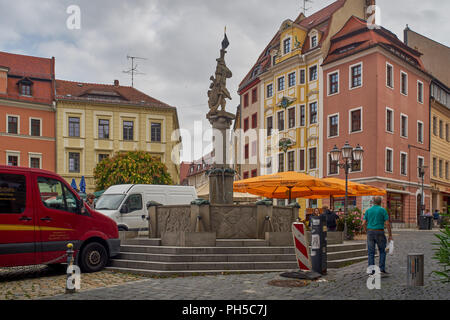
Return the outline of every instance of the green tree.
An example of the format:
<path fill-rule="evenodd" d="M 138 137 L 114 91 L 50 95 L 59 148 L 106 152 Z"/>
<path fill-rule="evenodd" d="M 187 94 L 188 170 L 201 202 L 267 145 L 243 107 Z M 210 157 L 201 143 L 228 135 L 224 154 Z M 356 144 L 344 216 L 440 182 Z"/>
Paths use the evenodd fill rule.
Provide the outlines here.
<path fill-rule="evenodd" d="M 450 215 L 446 214 L 441 217 L 442 221 L 440 233 L 435 235 L 439 240 L 439 242 L 433 244 L 438 247 L 434 249 L 435 253 L 433 259 L 437 260 L 439 265 L 441 266 L 441 270 L 432 271 L 441 278 L 440 280 L 444 283 L 450 283 L 450 222 Z"/>
<path fill-rule="evenodd" d="M 104 159 L 98 164 L 94 170 L 94 178 L 96 182 L 96 191 L 104 190 L 113 185 L 120 184 L 148 184 L 169 185 L 173 183 L 170 175 L 167 170 L 167 167 L 157 158 L 144 151 L 132 151 L 130 152 L 120 152 L 115 154 L 114 157 Z"/>

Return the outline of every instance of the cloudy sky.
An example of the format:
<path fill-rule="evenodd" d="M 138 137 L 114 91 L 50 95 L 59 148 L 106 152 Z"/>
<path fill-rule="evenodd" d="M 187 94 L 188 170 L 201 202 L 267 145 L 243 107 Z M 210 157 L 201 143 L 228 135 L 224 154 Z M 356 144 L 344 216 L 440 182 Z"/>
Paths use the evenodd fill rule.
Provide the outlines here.
<path fill-rule="evenodd" d="M 0 51 L 55 58 L 57 79 L 112 84 L 114 79 L 119 79 L 122 85 L 131 85 L 131 77 L 122 72 L 130 68 L 130 61 L 125 58 L 129 55 L 147 58 L 137 62 L 139 71 L 143 73 L 135 78 L 135 87 L 140 90 L 177 108 L 181 127 L 193 133 L 194 126 L 210 127 L 204 116 L 208 110 L 206 93 L 210 83 L 209 78 L 214 72 L 225 25 L 230 44 L 226 58 L 227 65 L 233 71 L 233 78 L 227 83 L 233 99 L 227 103 L 227 110 L 234 113 L 240 100 L 236 92 L 239 83 L 254 63 L 260 53 L 285 19 L 295 19 L 301 10 L 303 0 L 283 0 L 277 1 L 259 0 L 87 0 L 0 0 Z M 403 41 L 403 28 L 408 24 L 412 29 L 450 47 L 450 26 L 447 15 L 450 10 L 450 0 L 377 0 L 381 13 L 381 24 L 395 33 Z M 78 5 L 81 10 L 81 28 L 77 30 L 67 29 L 66 22 L 70 15 L 66 12 L 69 5 Z M 314 0 L 309 6 L 308 15 L 335 1 L 333 0 Z M 182 159 L 189 160 L 190 154 L 185 153 Z"/>

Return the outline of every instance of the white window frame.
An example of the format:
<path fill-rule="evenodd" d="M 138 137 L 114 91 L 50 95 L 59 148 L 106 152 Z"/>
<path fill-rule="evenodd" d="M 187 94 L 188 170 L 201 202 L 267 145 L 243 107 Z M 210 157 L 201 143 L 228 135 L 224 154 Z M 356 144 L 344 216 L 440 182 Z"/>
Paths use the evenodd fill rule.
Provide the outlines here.
<path fill-rule="evenodd" d="M 418 168 L 420 164 L 419 158 L 420 159 L 421 159 L 424 166 L 425 166 L 425 158 L 421 156 L 418 156 L 417 159 L 417 167 L 416 174 L 417 172 L 417 177 L 420 178 L 420 177 L 419 173 Z M 431 174 L 430 175 L 431 177 Z"/>
<path fill-rule="evenodd" d="M 282 56 L 283 56 L 287 55 L 293 51 L 292 48 L 293 50 L 293 45 L 292 36 L 289 36 L 285 37 L 282 41 L 282 53 L 283 51 Z M 285 52 L 285 45 L 284 45 L 286 40 L 289 40 L 289 51 Z"/>
<path fill-rule="evenodd" d="M 408 73 L 404 72 L 405 71 L 400 70 L 400 93 L 404 96 L 408 96 L 408 81 L 409 83 L 408 77 Z M 403 81 L 403 77 L 401 76 L 405 75 L 406 77 L 406 93 L 403 93 L 402 90 Z"/>
<path fill-rule="evenodd" d="M 385 159 L 384 157 L 385 171 L 386 173 L 393 174 L 394 172 L 394 149 L 387 147 L 385 149 Z M 391 167 L 392 171 L 388 171 L 387 168 L 387 156 L 388 150 L 391 151 Z"/>
<path fill-rule="evenodd" d="M 298 124 L 299 122 L 299 127 L 306 127 L 308 122 L 306 108 L 307 105 L 305 104 L 301 104 L 299 107 L 299 115 L 298 120 L 299 118 Z M 305 120 L 303 126 L 301 123 L 301 115 L 302 107 L 304 108 L 304 112 L 305 118 L 304 118 Z"/>
<path fill-rule="evenodd" d="M 266 100 L 269 99 L 273 98 L 274 94 L 273 82 L 266 84 L 266 88 L 265 97 L 267 98 L 265 98 Z M 272 95 L 270 96 L 268 96 L 268 88 L 271 84 L 272 86 Z"/>
<path fill-rule="evenodd" d="M 15 134 L 19 135 L 20 133 L 20 115 L 10 114 L 6 114 L 6 129 L 5 131 L 9 134 Z M 7 130 L 9 130 L 8 122 L 8 118 L 11 117 L 16 117 L 17 119 L 17 133 L 11 133 Z"/>
<path fill-rule="evenodd" d="M 339 113 L 335 113 L 327 116 L 327 138 L 330 139 L 336 138 L 339 137 L 339 128 L 340 130 L 339 121 Z M 330 118 L 336 116 L 338 117 L 337 128 L 337 135 L 335 136 L 330 136 L 330 129 L 331 125 Z"/>
<path fill-rule="evenodd" d="M 18 162 L 17 166 L 20 167 L 21 165 L 21 156 L 20 158 L 21 153 L 20 151 L 10 150 L 6 150 L 6 158 L 5 165 L 8 165 L 8 157 L 11 156 L 17 156 Z"/>
<path fill-rule="evenodd" d="M 400 137 L 403 138 L 408 138 L 409 122 L 408 115 L 401 113 L 400 116 Z M 403 117 L 407 118 L 406 119 L 406 136 L 405 136 L 402 134 L 403 130 Z"/>
<path fill-rule="evenodd" d="M 311 82 L 318 81 L 319 77 L 319 71 L 318 64 L 315 64 L 308 67 L 308 73 L 307 78 L 308 76 L 308 81 Z M 314 67 L 316 67 L 316 78 L 315 80 L 311 80 L 310 74 L 310 69 Z"/>
<path fill-rule="evenodd" d="M 350 109 L 348 114 L 349 118 L 349 134 L 355 134 L 363 132 L 363 108 L 361 105 L 361 107 Z M 361 129 L 358 131 L 356 131 L 352 132 L 352 119 L 351 115 L 353 111 L 358 111 L 356 110 L 361 110 Z"/>
<path fill-rule="evenodd" d="M 337 173 L 335 174 L 331 174 L 330 171 L 330 152 L 327 152 L 327 176 L 337 176 L 341 173 L 339 172 L 340 168 L 338 164 L 337 166 Z"/>
<path fill-rule="evenodd" d="M 424 91 L 425 93 L 424 87 L 424 83 L 422 81 L 418 80 L 417 81 L 417 100 L 420 104 L 424 104 Z M 422 86 L 422 101 L 419 100 L 419 82 Z"/>
<path fill-rule="evenodd" d="M 290 128 L 291 130 L 297 128 L 297 120 L 296 107 L 294 104 L 294 106 L 287 108 L 286 109 L 287 128 L 285 129 L 289 130 Z M 289 126 L 289 110 L 292 110 L 290 109 L 294 109 L 294 125 L 291 129 Z M 285 122 L 285 127 L 286 127 L 286 123 Z"/>
<path fill-rule="evenodd" d="M 280 131 L 280 132 L 285 131 L 287 130 L 286 121 L 286 114 L 285 110 L 281 110 L 276 112 L 276 125 L 277 125 L 276 129 Z M 279 125 L 279 118 L 278 114 L 281 114 L 279 113 L 283 113 L 283 117 L 284 129 L 282 130 L 280 130 Z"/>
<path fill-rule="evenodd" d="M 31 168 L 31 158 L 39 158 L 39 169 L 42 169 L 42 153 L 38 153 L 28 152 L 28 154 L 29 166 L 27 167 Z"/>
<path fill-rule="evenodd" d="M 335 70 L 333 71 L 328 73 L 327 76 L 327 96 L 332 96 L 336 95 L 340 93 L 340 72 L 339 70 Z M 335 74 L 337 74 L 338 79 L 337 80 L 338 83 L 337 92 L 333 93 L 330 92 L 331 88 L 331 84 L 330 77 Z"/>
<path fill-rule="evenodd" d="M 287 75 L 287 88 L 292 88 L 296 86 L 297 84 L 297 72 L 295 71 L 291 72 L 290 71 Z M 292 74 L 294 74 L 295 80 L 294 84 L 291 86 L 289 82 L 289 76 Z"/>
<path fill-rule="evenodd" d="M 285 90 L 286 88 L 286 82 L 285 75 L 279 77 L 278 76 L 276 81 L 277 87 L 277 92 L 281 92 Z M 280 79 L 283 78 L 283 89 L 280 90 L 279 87 L 279 79 Z"/>
<path fill-rule="evenodd" d="M 318 147 L 314 146 L 315 147 L 310 147 L 309 146 L 308 151 L 306 156 L 308 161 L 308 166 L 307 166 L 309 170 L 317 170 L 319 168 L 318 161 L 319 161 L 318 156 Z M 316 149 L 316 159 L 315 168 L 311 168 L 310 155 L 310 153 L 311 149 Z"/>
<path fill-rule="evenodd" d="M 40 130 L 39 137 L 42 137 L 42 131 L 43 123 L 42 118 L 32 117 L 30 117 L 29 120 L 29 135 L 32 136 L 31 132 L 32 128 L 31 127 L 31 121 L 34 120 L 39 120 L 40 122 L 40 128 L 39 128 Z"/>
<path fill-rule="evenodd" d="M 316 48 L 318 47 L 319 41 L 318 33 L 317 31 L 313 31 L 310 35 L 310 47 L 311 49 Z M 313 37 L 316 37 L 316 44 L 314 47 L 313 44 Z"/>
<path fill-rule="evenodd" d="M 294 153 L 294 163 L 293 168 L 295 172 L 297 168 L 297 162 L 296 164 L 297 156 L 297 149 L 292 149 L 294 150 L 288 150 L 286 153 L 286 170 L 289 170 L 289 153 Z"/>
<path fill-rule="evenodd" d="M 386 63 L 385 79 L 385 83 L 386 87 L 393 90 L 395 86 L 394 82 L 395 78 L 394 73 L 394 66 L 391 64 L 387 62 Z M 392 68 L 391 77 L 391 79 L 392 87 L 388 85 L 387 76 L 388 65 L 389 66 Z"/>
<path fill-rule="evenodd" d="M 307 104 L 308 108 L 307 112 L 308 111 L 306 116 L 308 117 L 307 122 L 310 125 L 308 126 L 314 125 L 318 125 L 319 123 L 319 104 L 317 100 L 315 101 L 311 101 L 311 102 Z M 316 121 L 315 123 L 311 123 L 311 110 L 310 106 L 315 103 L 316 105 Z"/>
<path fill-rule="evenodd" d="M 301 172 L 306 172 L 307 170 L 307 162 L 306 159 L 308 150 L 304 148 L 300 148 L 298 154 L 298 171 Z M 303 161 L 304 165 L 304 169 L 302 171 L 301 166 L 301 153 L 302 149 L 304 152 L 304 157 Z"/>
<path fill-rule="evenodd" d="M 401 151 L 400 154 L 400 175 L 403 176 L 408 176 L 408 153 L 406 152 Z M 405 167 L 405 174 L 402 173 L 402 155 L 405 155 L 406 156 Z"/>
<path fill-rule="evenodd" d="M 385 131 L 390 134 L 394 134 L 395 130 L 395 124 L 394 117 L 395 111 L 392 109 L 388 107 L 386 107 L 385 118 Z M 392 112 L 391 119 L 391 123 L 392 131 L 389 131 L 387 127 L 387 117 L 388 111 L 390 111 Z"/>
<path fill-rule="evenodd" d="M 353 90 L 355 89 L 362 88 L 363 86 L 363 62 L 359 62 L 355 64 L 349 66 L 349 90 Z M 357 66 L 360 65 L 361 65 L 361 85 L 359 86 L 352 87 L 352 68 Z"/>
<path fill-rule="evenodd" d="M 417 123 L 417 142 L 421 144 L 424 144 L 424 123 L 422 121 L 418 120 Z M 421 137 L 422 135 L 422 141 L 419 140 L 419 123 L 421 124 L 422 128 Z"/>
<path fill-rule="evenodd" d="M 298 77 L 299 79 L 299 85 L 304 85 L 306 84 L 308 75 L 307 72 L 306 68 L 303 68 L 299 69 Z M 304 72 L 304 81 L 302 84 L 301 79 L 301 73 L 302 69 Z"/>

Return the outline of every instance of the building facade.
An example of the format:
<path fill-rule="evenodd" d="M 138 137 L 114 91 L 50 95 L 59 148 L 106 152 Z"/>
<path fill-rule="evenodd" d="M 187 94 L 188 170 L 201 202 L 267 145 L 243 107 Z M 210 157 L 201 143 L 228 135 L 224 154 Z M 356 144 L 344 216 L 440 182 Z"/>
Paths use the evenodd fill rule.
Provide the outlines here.
<path fill-rule="evenodd" d="M 95 184 L 93 172 L 97 164 L 105 158 L 113 156 L 116 152 L 137 151 L 146 151 L 158 158 L 165 164 L 175 184 L 179 184 L 179 152 L 177 146 L 181 141 L 171 141 L 172 132 L 180 127 L 176 109 L 141 92 L 132 87 L 120 86 L 117 80 L 111 85 L 86 83 L 56 80 L 57 124 L 57 173 L 70 183 L 74 178 L 78 185 L 81 177 L 85 177 L 88 192 L 95 191 Z"/>
<path fill-rule="evenodd" d="M 193 186 L 198 189 L 204 186 L 209 183 L 209 178 L 206 172 L 211 168 L 214 155 L 214 153 L 212 152 L 199 159 L 189 163 L 184 163 L 187 168 L 187 172 L 185 177 L 181 183 L 183 185 L 189 186 Z"/>
<path fill-rule="evenodd" d="M 358 143 L 365 151 L 361 162 L 352 164 L 349 174 L 349 180 L 372 185 L 387 190 L 383 205 L 387 208 L 392 223 L 399 227 L 408 227 L 417 226 L 422 200 L 422 181 L 420 177 L 418 167 L 429 166 L 430 147 L 429 126 L 429 86 L 432 78 L 426 71 L 420 59 L 421 54 L 403 43 L 391 32 L 383 28 L 369 28 L 366 21 L 356 17 L 351 17 L 340 31 L 332 37 L 330 51 L 323 64 L 325 84 L 324 101 L 324 124 L 322 134 L 325 138 L 323 146 L 324 161 L 323 176 L 345 178 L 344 170 L 335 165 L 331 160 L 330 152 L 335 145 L 340 148 L 347 142 L 355 148 Z M 424 183 L 425 208 L 430 209 L 431 204 L 430 171 L 425 169 Z M 370 204 L 370 200 L 365 197 L 350 198 L 350 206 L 357 206 L 365 210 Z M 344 199 L 337 199 L 337 205 L 341 205 Z"/>
<path fill-rule="evenodd" d="M 0 165 L 5 165 L 38 168 L 55 172 L 55 111 L 54 102 L 55 59 L 41 58 L 0 52 Z"/>
<path fill-rule="evenodd" d="M 367 8 L 376 2 L 363 0 L 338 0 L 307 18 L 302 12 L 294 21 L 288 19 L 282 23 L 280 28 L 261 54 L 256 62 L 239 86 L 239 93 L 241 97 L 241 132 L 245 138 L 241 138 L 240 151 L 245 160 L 240 173 L 243 178 L 283 171 L 294 171 L 303 172 L 318 177 L 322 177 L 323 159 L 323 113 L 324 81 L 322 63 L 328 51 L 331 36 L 335 34 L 353 14 L 364 19 L 367 15 Z M 321 207 L 321 200 L 310 200 L 298 199 L 303 212 L 308 208 Z M 246 128 L 253 129 L 254 125 L 258 132 L 251 131 Z"/>

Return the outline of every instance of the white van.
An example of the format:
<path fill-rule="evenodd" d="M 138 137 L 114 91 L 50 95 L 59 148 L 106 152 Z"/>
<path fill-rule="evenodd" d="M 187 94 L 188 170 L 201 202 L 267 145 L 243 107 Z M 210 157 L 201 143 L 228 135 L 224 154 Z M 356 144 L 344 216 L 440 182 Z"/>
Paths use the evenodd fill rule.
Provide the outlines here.
<path fill-rule="evenodd" d="M 131 231 L 148 230 L 148 221 L 147 202 L 154 201 L 164 205 L 187 205 L 197 198 L 196 189 L 192 186 L 147 185 L 129 185 L 117 185 L 109 187 L 101 196 L 97 201 L 95 205 L 95 210 L 113 219 L 117 223 L 119 231 Z"/>

